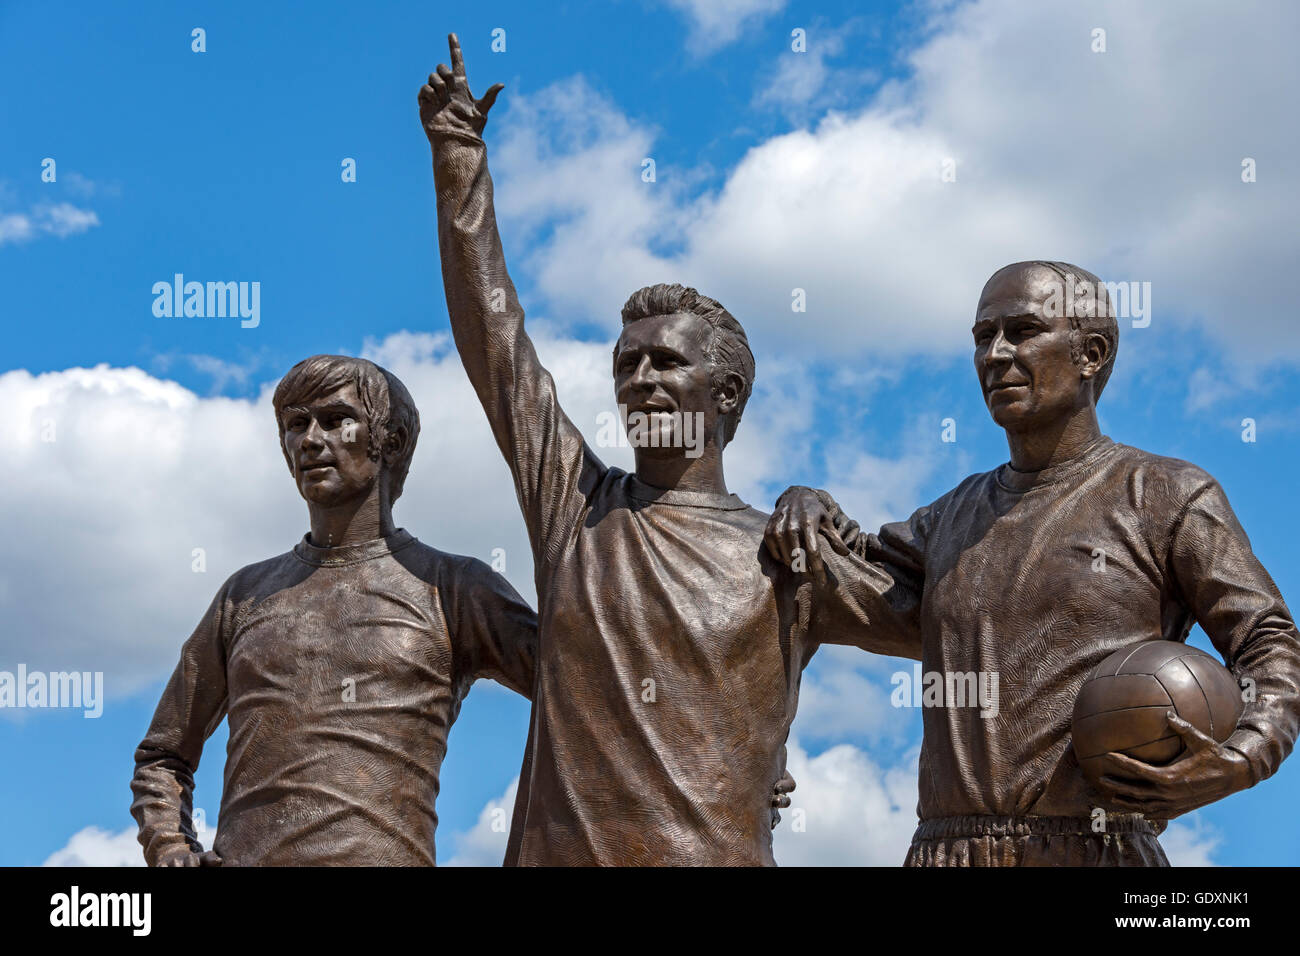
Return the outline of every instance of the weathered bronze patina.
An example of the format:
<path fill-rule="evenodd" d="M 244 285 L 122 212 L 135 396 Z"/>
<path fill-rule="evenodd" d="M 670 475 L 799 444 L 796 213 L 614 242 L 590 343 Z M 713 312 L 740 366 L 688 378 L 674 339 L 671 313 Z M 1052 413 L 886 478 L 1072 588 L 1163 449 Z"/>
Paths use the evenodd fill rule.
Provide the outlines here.
<path fill-rule="evenodd" d="M 796 487 L 782 495 L 768 528 L 769 547 L 786 562 L 802 547 L 816 564 L 819 533 L 834 551 L 850 551 L 893 580 L 884 600 L 867 610 L 873 627 L 914 650 L 926 673 L 998 675 L 997 715 L 982 716 L 979 707 L 925 707 L 919 779 L 919 826 L 905 862 L 917 866 L 1058 864 L 1168 865 L 1156 837 L 1168 819 L 1253 785 L 1273 773 L 1292 748 L 1300 721 L 1300 634 L 1270 575 L 1261 567 L 1218 482 L 1194 465 L 1113 442 L 1101 433 L 1094 408 L 1113 366 L 1119 332 L 1103 283 L 1078 266 L 1042 261 L 1015 263 L 996 272 L 983 289 L 973 329 L 975 367 L 988 409 L 1008 437 L 1010 463 L 971 477 L 906 520 L 864 534 L 826 492 Z M 1070 746 L 1071 714 L 1088 672 L 1115 650 L 1142 640 L 1185 640 L 1193 623 L 1200 623 L 1250 697 L 1235 732 L 1222 745 L 1174 716 L 1169 724 L 1185 740 L 1185 754 L 1167 766 L 1151 766 L 1119 754 L 1107 755 L 1101 790 L 1087 783 Z"/>
<path fill-rule="evenodd" d="M 469 92 L 458 42 L 452 36 L 450 67 L 441 64 L 420 92 L 421 119 L 432 145 L 443 278 L 455 342 L 512 474 L 534 553 L 539 606 L 538 676 L 529 744 L 519 789 L 509 861 L 524 864 L 773 864 L 770 803 L 783 778 L 784 748 L 797 703 L 801 672 L 819 643 L 862 643 L 878 651 L 907 652 L 876 640 L 861 611 L 862 593 L 885 579 L 853 555 L 834 559 L 858 567 L 850 585 L 829 592 L 820 581 L 800 581 L 767 554 L 762 543 L 767 517 L 726 489 L 722 451 L 735 432 L 751 389 L 755 365 L 741 324 L 716 301 L 679 285 L 648 286 L 629 297 L 613 358 L 614 394 L 626 413 L 637 466 L 633 475 L 604 465 L 559 405 L 554 380 L 538 360 L 502 253 L 482 132 L 500 84 L 477 101 Z M 634 439 L 633 419 L 647 425 Z"/>
<path fill-rule="evenodd" d="M 279 384 L 274 402 L 285 458 L 309 510 L 312 531 L 289 552 L 241 569 L 225 583 L 188 642 L 136 755 L 133 810 L 149 865 L 432 865 L 435 861 L 436 800 L 448 733 L 475 678 L 490 677 L 529 697 L 535 677 L 536 617 L 505 579 L 477 559 L 440 552 L 394 526 L 390 507 L 401 493 L 419 429 L 418 414 L 407 390 L 391 373 L 361 359 L 318 355 L 296 365 Z M 218 831 L 213 851 L 204 854 L 192 822 L 193 779 L 205 742 L 226 716 L 230 726 Z"/>

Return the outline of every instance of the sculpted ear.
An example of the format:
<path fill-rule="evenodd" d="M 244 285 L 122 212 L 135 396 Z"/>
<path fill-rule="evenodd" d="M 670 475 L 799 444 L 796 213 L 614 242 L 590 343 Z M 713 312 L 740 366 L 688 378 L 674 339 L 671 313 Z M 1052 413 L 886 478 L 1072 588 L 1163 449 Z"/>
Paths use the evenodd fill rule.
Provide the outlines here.
<path fill-rule="evenodd" d="M 712 395 L 721 414 L 734 414 L 739 404 L 739 400 L 744 386 L 743 378 L 735 372 L 728 372 L 715 379 L 712 385 Z"/>
<path fill-rule="evenodd" d="M 407 448 L 410 438 L 408 429 L 403 425 L 389 425 L 382 447 L 382 456 L 385 463 L 390 466 L 400 459 Z"/>
<path fill-rule="evenodd" d="M 1112 355 L 1112 348 L 1109 339 L 1101 333 L 1093 332 L 1086 335 L 1083 346 L 1081 374 L 1086 379 L 1090 379 L 1096 376 L 1106 365 Z"/>

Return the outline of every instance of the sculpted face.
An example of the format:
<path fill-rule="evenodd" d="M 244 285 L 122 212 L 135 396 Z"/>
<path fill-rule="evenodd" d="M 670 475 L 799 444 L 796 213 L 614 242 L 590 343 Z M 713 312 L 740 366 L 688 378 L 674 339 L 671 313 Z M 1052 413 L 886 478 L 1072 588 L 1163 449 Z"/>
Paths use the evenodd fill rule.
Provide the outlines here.
<path fill-rule="evenodd" d="M 1087 387 L 1083 367 L 1072 359 L 1070 318 L 1062 308 L 1043 308 L 1053 292 L 1060 302 L 1062 280 L 1051 270 L 1037 265 L 996 272 L 983 289 L 972 330 L 975 344 L 974 362 L 987 407 L 998 425 L 1006 429 L 1021 431 L 1033 430 L 1059 420 L 1091 401 L 1091 389 Z"/>
<path fill-rule="evenodd" d="M 713 393 L 711 364 L 705 351 L 713 330 L 708 322 L 690 312 L 639 319 L 624 326 L 617 345 L 614 362 L 616 400 L 627 409 L 629 439 L 636 447 L 637 441 L 632 422 L 635 412 L 647 416 L 649 427 L 657 436 L 656 447 L 642 447 L 644 455 L 680 456 L 693 447 L 698 448 L 706 435 L 712 435 L 723 411 Z"/>
<path fill-rule="evenodd" d="M 355 385 L 350 384 L 331 393 L 317 397 L 304 405 L 285 407 L 281 417 L 283 440 L 300 494 L 308 501 L 327 507 L 333 507 L 368 494 L 381 472 L 382 463 L 368 457 L 369 433 L 363 407 Z"/>

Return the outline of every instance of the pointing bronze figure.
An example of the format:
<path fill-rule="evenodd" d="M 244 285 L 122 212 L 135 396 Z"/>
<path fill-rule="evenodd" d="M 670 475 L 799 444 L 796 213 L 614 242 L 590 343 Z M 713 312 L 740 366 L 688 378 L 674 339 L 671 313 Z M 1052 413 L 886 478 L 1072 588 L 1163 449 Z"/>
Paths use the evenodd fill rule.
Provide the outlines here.
<path fill-rule="evenodd" d="M 728 491 L 722 454 L 740 422 L 753 385 L 754 363 L 742 326 L 719 302 L 679 285 L 655 285 L 634 292 L 625 304 L 612 367 L 616 400 L 626 414 L 637 467 L 632 475 L 604 465 L 560 406 L 554 380 L 537 358 L 505 261 L 496 224 L 483 130 L 500 84 L 477 100 L 470 94 L 458 41 L 450 37 L 451 66 L 440 65 L 419 93 L 421 119 L 432 147 L 442 268 L 449 314 L 458 350 L 512 474 L 534 553 L 539 606 L 538 674 L 529 741 L 517 801 L 508 861 L 524 864 L 772 864 L 771 805 L 774 788 L 781 799 L 785 742 L 796 707 L 801 673 L 819 643 L 875 642 L 859 603 L 873 571 L 855 556 L 836 560 L 861 566 L 854 584 L 823 596 L 780 566 L 762 548 L 767 517 Z M 885 642 L 871 649 L 905 653 Z"/>

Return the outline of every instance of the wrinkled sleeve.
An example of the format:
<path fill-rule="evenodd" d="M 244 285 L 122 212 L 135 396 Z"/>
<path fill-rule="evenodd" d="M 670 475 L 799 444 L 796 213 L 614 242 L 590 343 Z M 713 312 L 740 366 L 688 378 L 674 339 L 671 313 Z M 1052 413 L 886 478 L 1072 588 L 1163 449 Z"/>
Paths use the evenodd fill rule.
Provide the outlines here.
<path fill-rule="evenodd" d="M 1300 723 L 1300 633 L 1273 580 L 1257 558 L 1220 485 L 1212 479 L 1190 498 L 1175 526 L 1168 559 L 1177 591 L 1216 647 L 1239 682 L 1253 681 L 1255 700 L 1248 699 L 1237 729 L 1225 744 L 1246 756 L 1255 783 L 1272 775 L 1292 749 Z"/>
<path fill-rule="evenodd" d="M 538 623 L 536 614 L 504 577 L 477 559 L 468 559 L 462 567 L 459 579 L 451 586 L 442 588 L 444 611 L 451 631 L 461 693 L 466 693 L 470 684 L 480 677 L 490 678 L 531 700 L 535 700 Z M 517 864 L 530 788 L 536 707 L 531 716 L 504 864 L 509 867 Z"/>
<path fill-rule="evenodd" d="M 455 342 L 469 378 L 486 413 L 497 442 L 511 469 L 537 566 L 558 553 L 582 511 L 585 500 L 605 470 L 559 404 L 553 378 L 541 364 L 524 327 L 524 315 L 507 269 L 494 211 L 492 181 L 488 171 L 486 145 L 477 136 L 444 136 L 433 150 L 439 242 L 447 305 Z"/>
<path fill-rule="evenodd" d="M 828 493 L 820 490 L 815 491 L 851 553 L 845 557 L 824 546 L 820 551 L 829 573 L 825 581 L 813 583 L 812 633 L 820 643 L 852 645 L 876 653 L 921 660 L 920 606 L 924 579 L 924 559 L 928 509 L 919 510 L 906 522 L 884 525 L 879 536 L 863 534 L 857 523 L 851 520 Z"/>
<path fill-rule="evenodd" d="M 131 786 L 134 796 L 131 811 L 139 827 L 139 838 L 148 865 L 155 866 L 166 849 L 184 845 L 197 853 L 204 851 L 195 834 L 191 816 L 194 779 L 205 742 L 225 718 L 227 707 L 226 652 L 227 627 L 233 613 L 227 583 L 213 600 L 204 618 L 182 648 L 180 660 L 163 693 L 147 733 L 135 753 L 135 771 Z"/>
<path fill-rule="evenodd" d="M 450 624 L 459 669 L 463 680 L 468 683 L 483 677 L 492 679 L 531 700 L 534 696 L 537 650 L 537 615 L 504 577 L 479 560 L 471 559 L 465 563 L 457 580 L 452 586 L 443 588 L 444 611 Z"/>

